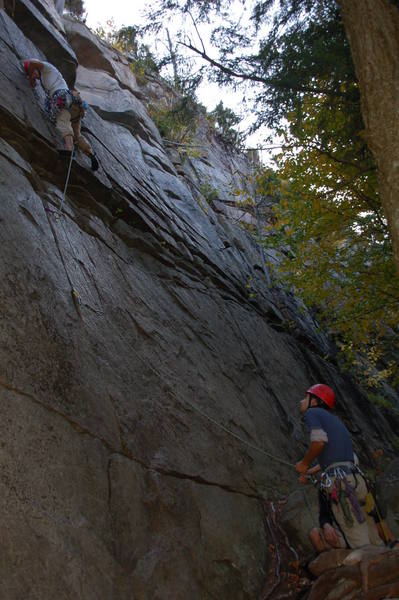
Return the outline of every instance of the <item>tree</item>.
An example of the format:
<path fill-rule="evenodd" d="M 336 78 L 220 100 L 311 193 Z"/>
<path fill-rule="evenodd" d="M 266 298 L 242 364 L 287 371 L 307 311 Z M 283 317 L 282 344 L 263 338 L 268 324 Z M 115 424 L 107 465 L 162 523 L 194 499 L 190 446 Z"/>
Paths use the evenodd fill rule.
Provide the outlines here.
<path fill-rule="evenodd" d="M 235 126 L 239 124 L 241 120 L 239 116 L 234 113 L 234 111 L 229 108 L 224 106 L 221 100 L 210 114 L 210 116 L 215 122 L 216 131 L 220 134 L 224 141 L 236 148 L 238 148 L 242 146 L 244 135 L 235 129 Z"/>
<path fill-rule="evenodd" d="M 210 68 L 209 75 L 219 83 L 236 87 L 243 82 L 254 86 L 257 91 L 256 104 L 258 115 L 258 125 L 264 123 L 274 127 L 284 118 L 286 113 L 301 101 L 301 95 L 307 93 L 321 94 L 327 98 L 343 96 L 340 83 L 348 77 L 353 80 L 353 68 L 349 49 L 339 17 L 338 9 L 334 0 L 280 0 L 280 10 L 271 18 L 274 0 L 252 1 L 252 17 L 245 20 L 240 13 L 234 23 L 227 12 L 234 0 L 175 0 L 160 0 L 156 9 L 149 16 L 151 23 L 148 27 L 155 31 L 161 30 L 168 14 L 180 13 L 184 19 L 184 26 L 178 37 L 180 44 L 193 52 L 207 62 Z M 216 9 L 223 24 L 215 27 L 211 35 L 212 50 L 208 51 L 200 34 L 200 24 L 213 19 L 211 11 Z M 273 18 L 271 29 L 266 34 L 262 29 L 262 22 Z M 192 21 L 193 32 L 188 34 L 188 25 Z"/>
<path fill-rule="evenodd" d="M 256 127 L 266 123 L 285 136 L 277 174 L 266 173 L 259 178 L 259 193 L 281 199 L 274 214 L 277 221 L 267 232 L 265 244 L 273 242 L 287 252 L 279 276 L 295 289 L 332 327 L 342 348 L 355 354 L 361 351 L 373 356 L 381 375 L 392 373 L 390 356 L 397 352 L 397 336 L 399 285 L 392 257 L 393 228 L 386 201 L 381 205 L 376 167 L 381 171 L 380 162 L 375 163 L 367 143 L 361 109 L 359 87 L 338 4 L 333 0 L 273 0 L 253 1 L 250 20 L 241 14 L 238 22 L 233 22 L 227 12 L 232 2 L 225 0 L 202 2 L 194 0 L 161 0 L 153 16 L 153 27 L 166 9 L 181 13 L 186 20 L 193 23 L 192 35 L 182 31 L 180 43 L 207 62 L 213 79 L 223 84 L 252 86 L 255 96 Z M 212 35 L 212 50 L 208 50 L 199 33 L 201 22 L 210 22 L 213 9 L 224 15 L 222 25 L 215 28 Z M 344 20 L 362 21 L 355 13 L 355 7 L 361 12 L 363 4 L 361 0 L 341 0 L 342 5 L 350 4 Z M 389 139 L 392 145 L 398 127 L 392 130 L 387 123 L 379 138 Z M 391 70 L 394 71 L 396 48 L 393 44 Z M 389 5 L 388 0 L 378 0 L 378 4 Z M 368 21 L 372 22 L 372 12 L 366 12 Z M 381 148 L 391 148 L 386 142 L 382 142 Z M 265 32 L 263 25 L 267 20 L 269 27 Z M 381 45 L 385 38 L 380 29 Z M 370 9 L 374 1 L 366 0 Z M 390 91 L 392 102 L 396 96 Z M 388 155 L 384 157 L 388 169 Z"/>
<path fill-rule="evenodd" d="M 178 13 L 193 23 L 193 33 L 189 35 L 185 26 L 180 38 L 180 43 L 207 62 L 212 70 L 211 76 L 220 83 L 236 86 L 240 82 L 262 87 L 256 97 L 257 127 L 264 123 L 275 127 L 291 109 L 300 110 L 303 96 L 310 93 L 323 97 L 327 104 L 334 98 L 346 99 L 349 109 L 352 102 L 358 102 L 358 87 L 342 89 L 341 84 L 353 79 L 353 66 L 347 41 L 344 34 L 338 4 L 342 7 L 344 19 L 362 91 L 362 109 L 366 125 L 367 139 L 377 161 L 383 209 L 388 221 L 393 243 L 393 253 L 399 274 L 399 168 L 399 147 L 395 136 L 399 123 L 398 103 L 399 73 L 396 67 L 399 47 L 399 4 L 397 0 L 283 0 L 255 0 L 251 3 L 252 13 L 250 19 L 245 20 L 241 14 L 234 23 L 228 10 L 233 0 L 160 0 L 152 14 L 152 28 L 160 27 L 165 14 Z M 211 38 L 213 51 L 208 51 L 198 32 L 201 22 L 211 21 L 212 10 L 222 16 L 223 25 L 214 28 Z M 265 22 L 270 24 L 269 31 L 264 34 L 263 27 Z"/>
<path fill-rule="evenodd" d="M 65 0 L 65 9 L 71 14 L 81 20 L 84 20 L 85 11 L 84 2 L 83 0 Z"/>
<path fill-rule="evenodd" d="M 329 112 L 317 98 L 308 97 L 303 110 L 302 127 L 295 120 L 295 128 L 287 125 L 284 152 L 279 158 L 279 170 L 274 174 L 267 170 L 258 177 L 259 194 L 280 200 L 274 205 L 274 223 L 266 232 L 265 243 L 283 251 L 284 258 L 276 277 L 293 288 L 309 307 L 313 307 L 335 336 L 339 346 L 359 369 L 369 385 L 375 386 L 384 378 L 397 376 L 397 366 L 394 357 L 399 349 L 398 327 L 399 319 L 399 280 L 395 275 L 390 235 L 379 200 L 376 169 L 371 153 L 362 154 L 364 142 L 345 139 L 342 125 L 346 116 L 339 110 Z M 319 146 L 319 138 L 325 128 L 339 133 L 326 151 Z M 370 358 L 362 363 L 359 358 L 363 355 Z M 370 359 L 374 368 L 370 371 Z"/>
<path fill-rule="evenodd" d="M 163 45 L 166 51 L 160 61 L 160 67 L 163 71 L 164 78 L 178 91 L 185 97 L 195 100 L 196 92 L 203 78 L 203 69 L 195 69 L 192 60 L 188 55 L 184 56 L 179 51 L 178 44 L 172 40 L 168 27 L 165 29 L 166 37 L 166 41 Z M 172 76 L 168 70 L 170 66 L 172 70 Z"/>
<path fill-rule="evenodd" d="M 386 0 L 339 0 L 343 13 L 345 27 L 350 44 L 361 93 L 363 116 L 366 128 L 367 141 L 374 155 L 378 167 L 381 198 L 384 211 L 388 221 L 392 237 L 394 259 L 399 274 L 399 145 L 398 141 L 399 121 L 399 71 L 397 67 L 399 52 L 399 2 Z"/>
<path fill-rule="evenodd" d="M 140 28 L 133 26 L 123 26 L 119 29 L 117 29 L 113 18 L 108 20 L 104 26 L 99 26 L 95 31 L 96 35 L 107 43 L 126 55 L 131 61 L 130 65 L 133 72 L 138 76 L 149 74 L 158 74 L 160 67 L 158 61 L 149 48 L 142 40 L 142 33 Z"/>

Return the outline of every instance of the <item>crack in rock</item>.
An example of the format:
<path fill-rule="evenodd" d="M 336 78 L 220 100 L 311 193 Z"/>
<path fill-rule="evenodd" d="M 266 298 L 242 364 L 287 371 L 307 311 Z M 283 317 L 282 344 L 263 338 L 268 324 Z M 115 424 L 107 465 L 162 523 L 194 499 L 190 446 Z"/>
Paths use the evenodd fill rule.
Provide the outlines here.
<path fill-rule="evenodd" d="M 131 451 L 127 448 L 125 443 L 122 445 L 123 449 L 119 450 L 115 448 L 106 440 L 97 435 L 61 411 L 39 400 L 33 395 L 17 388 L 0 379 L 0 386 L 7 390 L 31 401 L 35 404 L 64 419 L 76 432 L 87 436 L 103 444 L 111 454 L 108 466 L 107 473 L 109 485 L 108 496 L 110 501 L 112 494 L 112 484 L 110 476 L 110 468 L 112 460 L 112 455 L 117 455 L 138 464 L 147 470 L 155 472 L 164 476 L 189 480 L 197 484 L 217 487 L 227 492 L 241 495 L 258 500 L 264 501 L 264 497 L 260 494 L 251 494 L 235 488 L 230 485 L 208 480 L 198 475 L 192 475 L 147 464 L 146 462 L 134 456 Z"/>

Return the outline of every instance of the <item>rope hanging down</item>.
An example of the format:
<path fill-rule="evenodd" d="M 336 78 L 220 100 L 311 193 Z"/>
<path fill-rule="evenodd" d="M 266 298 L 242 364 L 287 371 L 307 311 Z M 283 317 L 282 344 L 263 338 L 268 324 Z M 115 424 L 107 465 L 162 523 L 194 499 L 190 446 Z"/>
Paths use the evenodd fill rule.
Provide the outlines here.
<path fill-rule="evenodd" d="M 65 201 L 65 197 L 69 182 L 72 164 L 74 156 L 74 145 L 72 145 L 72 149 L 70 157 L 69 165 L 67 175 L 63 192 L 63 195 L 62 200 L 59 207 L 60 212 L 61 212 Z"/>
<path fill-rule="evenodd" d="M 293 469 L 295 465 L 270 453 L 262 448 L 249 442 L 228 428 L 211 417 L 188 400 L 179 397 L 165 380 L 161 373 L 156 370 L 150 363 L 145 361 L 134 349 L 133 351 L 140 361 L 146 366 L 150 368 L 155 375 L 161 379 L 169 389 L 175 399 L 190 406 L 196 412 L 220 429 L 240 442 L 250 448 L 266 456 L 270 459 Z M 64 261 L 53 226 L 50 224 L 67 276 L 69 282 L 71 287 L 71 291 L 75 305 L 81 319 L 83 319 L 80 309 L 76 305 L 79 300 L 79 296 L 74 288 Z M 70 177 L 71 169 L 74 156 L 74 147 L 73 145 L 71 153 L 67 175 L 65 183 L 61 202 L 58 211 L 62 211 L 65 200 Z M 68 236 L 64 230 L 66 237 L 70 243 Z M 175 144 L 179 146 L 184 144 Z"/>
<path fill-rule="evenodd" d="M 289 467 L 293 468 L 295 465 L 270 453 L 256 445 L 249 442 L 220 423 L 211 417 L 185 398 L 180 398 L 166 381 L 161 372 L 157 371 L 150 363 L 146 361 L 134 350 L 133 351 L 141 362 L 151 370 L 168 388 L 175 399 L 190 406 L 192 409 L 213 424 L 248 447 L 261 453 L 274 461 Z M 65 197 L 69 181 L 72 163 L 74 155 L 74 147 L 71 154 L 67 176 L 65 183 L 62 200 L 59 209 L 61 212 L 65 201 Z M 76 299 L 80 298 L 73 286 L 68 273 L 67 274 L 71 286 L 73 299 L 76 306 Z M 69 237 L 64 229 L 65 236 L 70 244 Z M 83 319 L 80 309 L 77 308 L 80 318 Z M 55 235 L 54 229 L 53 234 Z M 66 270 L 66 265 L 64 264 Z"/>
<path fill-rule="evenodd" d="M 135 349 L 132 348 L 133 353 L 136 354 L 137 358 L 159 378 L 167 387 L 176 400 L 177 400 L 181 403 L 189 405 L 193 410 L 225 432 L 239 441 L 248 447 L 261 453 L 274 461 L 289 467 L 291 468 L 295 467 L 295 465 L 270 453 L 262 448 L 249 442 L 220 423 L 211 417 L 185 398 L 180 398 L 166 381 L 162 373 L 154 368 L 150 362 L 144 360 Z"/>
<path fill-rule="evenodd" d="M 272 460 L 288 467 L 292 468 L 296 465 L 274 455 L 260 447 L 247 441 L 239 435 L 235 433 L 228 428 L 211 417 L 187 399 L 188 398 L 179 397 L 166 380 L 165 375 L 158 370 L 148 361 L 144 360 L 136 350 L 132 347 L 132 351 L 143 365 L 151 370 L 165 385 L 170 391 L 173 397 L 182 404 L 187 404 L 194 411 L 223 431 L 236 439 L 248 447 L 266 456 Z M 55 231 L 53 226 L 49 220 L 52 231 L 67 275 L 75 305 L 76 295 L 78 295 L 73 285 L 65 263 Z M 69 237 L 62 224 L 65 236 L 71 246 L 72 254 L 74 255 L 73 249 L 69 239 Z M 80 308 L 76 307 L 80 318 L 83 319 Z M 67 179 L 64 191 L 64 201 L 68 178 Z M 63 201 L 59 209 L 62 209 Z M 72 155 L 71 159 L 70 166 L 72 162 Z"/>

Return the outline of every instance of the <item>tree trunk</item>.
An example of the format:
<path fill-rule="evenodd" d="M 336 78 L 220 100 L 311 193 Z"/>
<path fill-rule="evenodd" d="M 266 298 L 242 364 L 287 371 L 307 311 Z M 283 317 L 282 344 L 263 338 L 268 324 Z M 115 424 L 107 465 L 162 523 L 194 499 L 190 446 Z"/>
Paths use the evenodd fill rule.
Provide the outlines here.
<path fill-rule="evenodd" d="M 65 0 L 55 0 L 55 5 L 56 9 L 60 16 L 62 16 L 63 15 Z"/>
<path fill-rule="evenodd" d="M 177 63 L 176 52 L 173 46 L 170 36 L 169 30 L 167 27 L 166 29 L 168 44 L 168 46 L 173 69 L 174 83 L 175 88 L 179 90 L 180 84 L 180 82 L 178 72 L 178 67 Z"/>
<path fill-rule="evenodd" d="M 367 142 L 376 160 L 379 176 L 379 187 L 382 205 L 392 237 L 394 260 L 399 274 L 399 10 L 397 0 L 337 0 L 342 10 L 343 19 L 360 87 L 362 111 L 366 129 Z"/>

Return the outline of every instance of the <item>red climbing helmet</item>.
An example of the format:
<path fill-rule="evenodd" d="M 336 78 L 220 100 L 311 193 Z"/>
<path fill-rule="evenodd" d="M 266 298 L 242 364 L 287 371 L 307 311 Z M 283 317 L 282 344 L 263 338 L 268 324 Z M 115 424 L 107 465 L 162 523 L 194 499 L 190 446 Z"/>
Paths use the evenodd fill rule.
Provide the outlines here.
<path fill-rule="evenodd" d="M 335 394 L 332 388 L 324 384 L 315 384 L 308 389 L 306 393 L 310 394 L 316 397 L 325 403 L 329 408 L 333 408 L 335 403 Z"/>
<path fill-rule="evenodd" d="M 27 75 L 29 71 L 29 66 L 30 62 L 31 61 L 28 60 L 24 61 L 23 66 L 26 73 Z"/>

